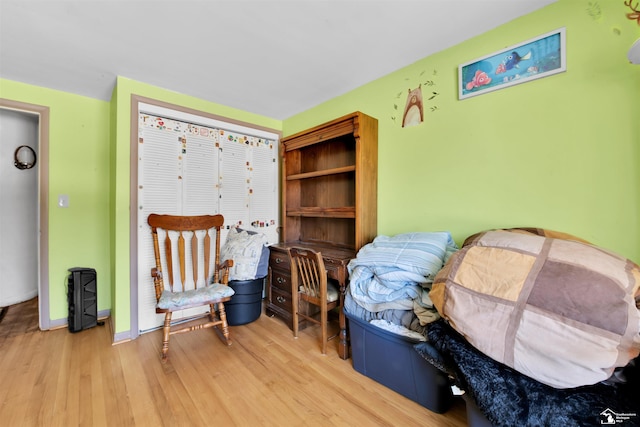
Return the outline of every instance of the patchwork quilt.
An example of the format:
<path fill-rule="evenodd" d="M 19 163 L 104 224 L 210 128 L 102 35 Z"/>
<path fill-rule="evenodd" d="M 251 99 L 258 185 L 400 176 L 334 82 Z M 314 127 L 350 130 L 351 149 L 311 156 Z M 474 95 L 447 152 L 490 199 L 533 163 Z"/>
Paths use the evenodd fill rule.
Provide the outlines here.
<path fill-rule="evenodd" d="M 487 230 L 468 238 L 458 252 L 454 253 L 444 267 L 436 276 L 429 296 L 440 314 L 476 348 L 486 355 L 544 384 L 560 389 L 595 384 L 609 378 L 617 367 L 625 366 L 640 353 L 640 312 L 637 305 L 640 300 L 640 267 L 628 259 L 569 235 L 540 229 Z"/>

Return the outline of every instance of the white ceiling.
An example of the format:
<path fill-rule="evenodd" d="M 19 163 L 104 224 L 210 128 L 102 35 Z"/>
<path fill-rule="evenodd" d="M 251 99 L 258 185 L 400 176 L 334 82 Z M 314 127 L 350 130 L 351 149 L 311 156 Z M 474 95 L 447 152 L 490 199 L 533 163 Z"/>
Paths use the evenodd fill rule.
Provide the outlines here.
<path fill-rule="evenodd" d="M 138 0 L 0 0 L 0 77 L 104 100 L 110 100 L 116 76 L 122 76 L 202 99 L 277 119 L 284 119 L 426 57 L 556 1 L 552 0 L 384 0 L 255 0 L 146 1 Z"/>

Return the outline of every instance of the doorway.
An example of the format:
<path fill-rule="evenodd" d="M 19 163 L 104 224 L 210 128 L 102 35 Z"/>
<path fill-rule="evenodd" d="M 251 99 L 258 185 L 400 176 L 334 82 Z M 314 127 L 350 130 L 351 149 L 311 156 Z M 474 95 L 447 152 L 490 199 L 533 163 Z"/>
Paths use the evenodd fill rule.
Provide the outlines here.
<path fill-rule="evenodd" d="M 0 283 L 0 306 L 5 307 L 24 302 L 38 296 L 38 264 L 33 262 L 33 255 L 37 254 L 38 242 L 38 176 L 37 172 L 39 116 L 15 110 L 1 109 L 0 117 L 0 198 L 3 202 L 0 206 L 0 269 L 3 273 L 3 279 Z"/>
<path fill-rule="evenodd" d="M 0 206 L 0 271 L 3 271 L 3 280 L 0 284 L 0 306 L 14 305 L 38 297 L 38 322 L 40 329 L 46 330 L 50 328 L 48 272 L 48 216 L 47 211 L 48 189 L 48 146 L 49 108 L 41 106 L 0 99 L 0 198 L 3 202 Z"/>

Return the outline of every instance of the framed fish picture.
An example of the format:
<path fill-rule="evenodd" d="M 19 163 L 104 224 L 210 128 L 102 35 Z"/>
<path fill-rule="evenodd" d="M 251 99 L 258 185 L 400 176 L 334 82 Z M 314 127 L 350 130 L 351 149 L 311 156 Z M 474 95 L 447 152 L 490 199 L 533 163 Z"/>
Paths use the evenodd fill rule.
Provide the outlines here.
<path fill-rule="evenodd" d="M 559 73 L 566 71 L 566 42 L 565 29 L 564 27 L 535 38 L 458 66 L 458 79 L 459 99 L 463 99 Z"/>

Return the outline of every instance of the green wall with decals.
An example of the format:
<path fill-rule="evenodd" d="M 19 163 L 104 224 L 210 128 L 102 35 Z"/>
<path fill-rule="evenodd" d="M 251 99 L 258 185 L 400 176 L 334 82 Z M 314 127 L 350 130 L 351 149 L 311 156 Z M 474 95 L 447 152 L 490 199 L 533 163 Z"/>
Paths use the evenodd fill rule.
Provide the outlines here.
<path fill-rule="evenodd" d="M 640 35 L 640 24 L 625 17 L 629 10 L 622 0 L 599 2 L 562 0 L 451 48 L 428 57 L 350 92 L 284 121 L 284 136 L 357 109 L 379 119 L 378 233 L 390 235 L 410 231 L 449 230 L 459 244 L 469 235 L 485 229 L 520 226 L 542 227 L 571 233 L 640 262 L 640 66 L 629 64 L 626 54 L 630 46 Z M 458 66 L 561 28 L 566 30 L 566 72 L 557 74 L 464 99 L 458 100 Z M 408 91 L 422 85 L 424 121 L 416 126 L 402 128 L 402 118 Z"/>

